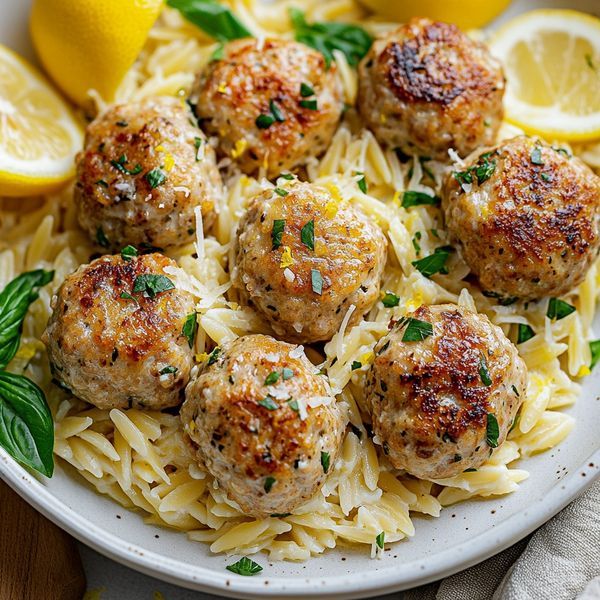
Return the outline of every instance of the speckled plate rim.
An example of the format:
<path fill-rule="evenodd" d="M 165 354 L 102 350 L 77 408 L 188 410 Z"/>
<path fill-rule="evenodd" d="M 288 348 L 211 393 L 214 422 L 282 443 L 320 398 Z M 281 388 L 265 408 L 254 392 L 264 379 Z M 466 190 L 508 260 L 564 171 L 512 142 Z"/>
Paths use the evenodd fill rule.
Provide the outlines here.
<path fill-rule="evenodd" d="M 108 557 L 146 574 L 188 588 L 238 598 L 283 597 L 287 599 L 311 597 L 345 599 L 362 598 L 374 594 L 385 594 L 420 585 L 445 577 L 482 561 L 515 543 L 543 524 L 589 487 L 600 475 L 600 448 L 585 460 L 581 467 L 557 483 L 546 496 L 531 503 L 527 508 L 512 515 L 486 532 L 479 534 L 457 546 L 440 551 L 424 559 L 417 559 L 381 569 L 374 573 L 368 569 L 348 575 L 329 577 L 260 577 L 244 578 L 200 566 L 191 566 L 142 548 L 106 531 L 52 495 L 42 482 L 19 465 L 0 448 L 0 477 L 23 498 L 45 516 L 79 540 Z"/>

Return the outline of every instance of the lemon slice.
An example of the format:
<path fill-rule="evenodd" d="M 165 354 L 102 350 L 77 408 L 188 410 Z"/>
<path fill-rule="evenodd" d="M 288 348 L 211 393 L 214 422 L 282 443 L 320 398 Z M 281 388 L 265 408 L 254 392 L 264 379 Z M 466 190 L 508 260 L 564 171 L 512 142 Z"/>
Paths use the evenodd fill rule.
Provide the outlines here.
<path fill-rule="evenodd" d="M 89 103 L 88 91 L 94 89 L 104 100 L 109 102 L 114 100 L 115 91 L 143 48 L 150 30 L 163 6 L 163 0 L 34 0 L 30 16 L 30 29 L 33 43 L 44 69 L 63 93 L 75 103 L 81 105 Z"/>
<path fill-rule="evenodd" d="M 46 193 L 60 187 L 72 176 L 74 168 L 74 155 L 82 147 L 82 131 L 62 99 L 33 67 L 7 48 L 0 44 L 0 195 L 11 196 L 22 196 Z"/>
<path fill-rule="evenodd" d="M 493 35 L 490 44 L 492 52 L 503 62 L 508 82 L 505 96 L 506 118 L 529 133 L 538 134 L 550 139 L 587 140 L 600 137 L 600 19 L 573 10 L 536 10 L 524 14 L 508 22 Z"/>
<path fill-rule="evenodd" d="M 467 0 L 359 0 L 363 4 L 373 10 L 376 14 L 392 21 L 404 22 L 415 16 L 421 16 L 456 24 L 463 29 L 478 28 L 484 26 L 497 16 L 510 4 L 511 0 Z"/>

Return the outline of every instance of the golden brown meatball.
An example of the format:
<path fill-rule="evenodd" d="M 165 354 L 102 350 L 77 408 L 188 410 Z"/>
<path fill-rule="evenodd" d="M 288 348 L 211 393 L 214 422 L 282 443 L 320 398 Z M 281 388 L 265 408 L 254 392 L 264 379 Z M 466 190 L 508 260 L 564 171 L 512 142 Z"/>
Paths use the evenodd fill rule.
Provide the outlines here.
<path fill-rule="evenodd" d="M 454 25 L 432 21 L 425 18 L 416 18 L 396 30 L 377 38 L 359 67 L 359 83 L 358 106 L 363 119 L 381 143 L 410 155 L 418 154 L 440 160 L 448 160 L 448 149 L 454 149 L 465 156 L 479 146 L 493 144 L 503 117 L 502 101 L 505 83 L 502 69 L 483 44 L 470 39 Z"/>
<path fill-rule="evenodd" d="M 174 281 L 165 269 L 176 267 L 176 262 L 160 254 L 150 254 L 126 260 L 119 256 L 105 256 L 83 266 L 66 278 L 53 300 L 53 312 L 43 337 L 54 377 L 82 400 L 103 409 L 133 407 L 160 409 L 181 404 L 193 361 L 191 345 L 195 322 L 188 322 L 189 316 L 194 314 L 195 301 L 190 294 L 174 287 Z"/>
<path fill-rule="evenodd" d="M 90 124 L 87 129 L 84 148 L 77 156 L 77 176 L 74 195 L 80 225 L 95 241 L 106 248 L 117 250 L 128 244 L 139 245 L 144 243 L 162 248 L 187 243 L 194 239 L 196 225 L 195 208 L 200 206 L 205 232 L 215 220 L 215 209 L 222 183 L 216 166 L 214 150 L 206 143 L 205 135 L 195 126 L 194 117 L 185 105 L 175 98 L 158 97 L 112 107 Z"/>
<path fill-rule="evenodd" d="M 538 139 L 522 136 L 504 142 L 492 149 L 469 160 L 463 168 L 448 175 L 443 192 L 443 206 L 447 228 L 462 250 L 463 257 L 479 281 L 485 292 L 507 298 L 512 297 L 531 299 L 564 294 L 583 280 L 600 247 L 600 178 L 578 159 L 570 156 L 562 149 L 552 147 Z"/>
<path fill-rule="evenodd" d="M 213 351 L 197 378 L 189 384 L 181 414 L 184 429 L 190 439 L 198 461 L 208 469 L 231 498 L 237 502 L 245 513 L 259 518 L 289 512 L 308 499 L 322 486 L 336 459 L 345 427 L 344 417 L 323 378 L 299 348 L 263 335 L 252 335 L 237 339 Z"/>
<path fill-rule="evenodd" d="M 333 197 L 329 190 L 307 183 L 295 182 L 285 187 L 267 190 L 254 198 L 239 223 L 234 251 L 236 259 L 232 280 L 243 300 L 256 308 L 270 323 L 274 331 L 285 340 L 306 343 L 330 339 L 338 330 L 351 304 L 356 307 L 349 322 L 350 326 L 356 324 L 378 299 L 381 276 L 386 262 L 387 242 L 380 228 L 357 208 Z"/>
<path fill-rule="evenodd" d="M 278 39 L 241 39 L 225 45 L 223 58 L 211 62 L 205 71 L 200 73 L 191 95 L 191 101 L 196 104 L 196 114 L 206 131 L 219 137 L 219 147 L 222 154 L 235 158 L 243 172 L 251 173 L 265 166 L 270 178 L 304 163 L 308 157 L 319 155 L 327 148 L 338 123 L 343 108 L 341 86 L 336 77 L 336 65 L 332 63 L 328 69 L 322 54 L 300 43 Z"/>
<path fill-rule="evenodd" d="M 420 478 L 431 479 L 450 477 L 461 473 L 468 468 L 476 468 L 484 462 L 495 446 L 503 443 L 524 397 L 527 377 L 526 367 L 513 344 L 505 337 L 501 329 L 491 324 L 487 317 L 455 305 L 422 306 L 413 313 L 391 325 L 391 331 L 375 345 L 375 359 L 368 374 L 366 392 L 372 416 L 373 428 L 393 466 Z"/>

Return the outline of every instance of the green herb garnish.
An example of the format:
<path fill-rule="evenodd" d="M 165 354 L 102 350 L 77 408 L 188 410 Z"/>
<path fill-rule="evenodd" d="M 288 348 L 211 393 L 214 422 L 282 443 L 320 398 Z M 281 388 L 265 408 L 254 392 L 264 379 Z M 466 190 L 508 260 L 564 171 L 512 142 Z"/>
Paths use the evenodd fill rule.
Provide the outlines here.
<path fill-rule="evenodd" d="M 331 453 L 322 451 L 321 454 L 321 462 L 324 473 L 328 473 L 328 471 L 330 467 L 330 454 Z"/>
<path fill-rule="evenodd" d="M 276 481 L 275 477 L 269 476 L 265 479 L 264 485 L 264 489 L 266 493 L 269 493 L 271 490 Z"/>
<path fill-rule="evenodd" d="M 496 448 L 498 446 L 499 430 L 499 425 L 496 416 L 492 413 L 487 413 L 486 436 L 486 441 L 488 445 L 492 448 Z"/>
<path fill-rule="evenodd" d="M 208 358 L 207 362 L 207 366 L 209 366 L 215 363 L 218 359 L 221 353 L 221 348 L 217 346 L 213 350 L 209 355 Z"/>
<path fill-rule="evenodd" d="M 316 294 L 321 295 L 323 287 L 323 279 L 321 273 L 316 269 L 311 269 L 311 279 L 312 289 Z"/>
<path fill-rule="evenodd" d="M 305 98 L 308 97 L 315 95 L 314 89 L 308 84 L 304 83 L 301 83 L 300 88 L 300 95 Z"/>
<path fill-rule="evenodd" d="M 279 187 L 275 187 L 273 190 L 275 193 L 281 197 L 284 197 L 288 195 L 289 193 L 288 191 L 284 189 Z"/>
<path fill-rule="evenodd" d="M 402 339 L 403 342 L 407 342 L 422 341 L 433 334 L 433 326 L 431 323 L 410 317 L 404 321 L 405 330 Z"/>
<path fill-rule="evenodd" d="M 425 276 L 428 278 L 437 273 L 443 274 L 447 274 L 448 270 L 446 264 L 450 254 L 450 250 L 446 247 L 436 248 L 433 254 L 430 255 L 412 262 L 411 264 Z"/>
<path fill-rule="evenodd" d="M 151 187 L 153 189 L 164 183 L 167 179 L 167 175 L 161 168 L 156 168 L 146 173 L 144 177 Z"/>
<path fill-rule="evenodd" d="M 318 110 L 318 104 L 316 99 L 312 99 L 312 100 L 305 99 L 300 101 L 299 104 L 301 107 L 306 109 L 315 111 Z"/>
<path fill-rule="evenodd" d="M 278 249 L 281 245 L 282 241 L 282 237 L 284 232 L 286 220 L 284 219 L 274 219 L 273 223 L 271 235 L 272 241 L 272 249 Z"/>
<path fill-rule="evenodd" d="M 563 318 L 576 311 L 576 308 L 572 305 L 562 300 L 555 298 L 551 298 L 548 305 L 546 316 L 552 320 L 559 320 Z"/>
<path fill-rule="evenodd" d="M 285 118 L 280 108 L 274 100 L 270 100 L 269 106 L 271 114 L 275 119 L 276 121 L 281 122 L 285 121 Z"/>
<path fill-rule="evenodd" d="M 266 114 L 260 114 L 256 119 L 255 123 L 258 128 L 262 129 L 266 129 L 270 127 L 275 122 L 275 118 L 273 116 Z"/>
<path fill-rule="evenodd" d="M 266 396 L 265 398 L 258 401 L 258 404 L 271 411 L 276 410 L 280 407 L 279 406 L 274 400 L 274 399 L 269 396 Z"/>
<path fill-rule="evenodd" d="M 291 379 L 294 375 L 294 371 L 288 367 L 284 367 L 282 370 L 282 377 L 283 381 Z"/>
<path fill-rule="evenodd" d="M 384 549 L 385 539 L 385 532 L 383 531 L 376 536 L 376 543 L 377 547 L 383 550 Z"/>
<path fill-rule="evenodd" d="M 352 371 L 360 369 L 362 367 L 362 363 L 360 361 L 356 361 L 356 360 L 351 363 L 351 369 Z"/>
<path fill-rule="evenodd" d="M 110 247 L 109 246 L 109 241 L 107 237 L 104 232 L 102 227 L 98 227 L 96 233 L 96 240 L 99 245 L 104 248 Z"/>
<path fill-rule="evenodd" d="M 159 371 L 159 374 L 162 375 L 169 374 L 173 374 L 177 372 L 179 368 L 169 365 Z"/>
<path fill-rule="evenodd" d="M 127 245 L 122 249 L 120 254 L 121 254 L 122 259 L 126 261 L 129 261 L 138 256 L 138 251 L 135 247 L 131 245 Z"/>
<path fill-rule="evenodd" d="M 260 565 L 255 562 L 247 557 L 243 557 L 238 561 L 231 565 L 226 566 L 226 569 L 230 571 L 239 575 L 246 576 L 251 576 L 256 574 L 262 571 L 263 569 Z M 169 0 L 170 2 L 174 0 Z"/>
<path fill-rule="evenodd" d="M 481 353 L 479 369 L 479 373 L 482 383 L 486 386 L 492 385 L 492 381 L 488 367 L 487 361 L 485 355 Z"/>
<path fill-rule="evenodd" d="M 136 277 L 133 287 L 133 293 L 141 293 L 150 298 L 154 298 L 157 294 L 162 293 L 175 288 L 174 283 L 167 277 L 163 275 L 149 274 L 143 274 Z"/>
<path fill-rule="evenodd" d="M 110 164 L 122 173 L 129 175 L 137 175 L 142 171 L 142 167 L 139 163 L 131 170 L 126 167 L 127 162 L 128 162 L 126 154 L 122 154 L 117 161 L 111 159 Z"/>
<path fill-rule="evenodd" d="M 596 340 L 589 343 L 592 359 L 591 357 L 590 369 L 593 369 L 600 360 L 600 340 Z"/>
<path fill-rule="evenodd" d="M 309 250 L 314 250 L 314 220 L 311 220 L 302 227 L 301 232 L 301 241 Z"/>
<path fill-rule="evenodd" d="M 536 146 L 531 150 L 530 157 L 530 159 L 533 164 L 538 165 L 544 165 L 544 160 L 543 162 L 541 148 L 542 147 Z"/>
<path fill-rule="evenodd" d="M 428 194 L 416 191 L 405 191 L 403 194 L 401 205 L 404 208 L 408 208 L 416 206 L 425 205 L 439 205 L 441 199 L 437 196 L 431 196 Z"/>
<path fill-rule="evenodd" d="M 390 291 L 386 291 L 383 296 L 381 300 L 384 307 L 389 308 L 395 307 L 399 305 L 400 299 L 397 295 Z"/>
<path fill-rule="evenodd" d="M 534 337 L 535 333 L 531 326 L 527 324 L 522 324 L 518 324 L 517 344 L 523 343 Z"/>
<path fill-rule="evenodd" d="M 198 327 L 197 320 L 197 313 L 193 312 L 186 316 L 182 329 L 182 333 L 184 337 L 188 340 L 189 347 L 192 348 L 194 344 L 195 335 Z"/>
<path fill-rule="evenodd" d="M 278 371 L 273 371 L 266 377 L 265 381 L 265 385 L 271 385 L 276 384 L 279 379 L 280 375 Z"/>

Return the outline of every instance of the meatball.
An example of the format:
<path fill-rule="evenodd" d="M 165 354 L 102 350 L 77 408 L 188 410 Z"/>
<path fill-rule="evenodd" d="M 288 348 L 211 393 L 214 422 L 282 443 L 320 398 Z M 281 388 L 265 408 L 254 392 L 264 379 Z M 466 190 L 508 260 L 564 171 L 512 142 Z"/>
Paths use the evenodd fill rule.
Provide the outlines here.
<path fill-rule="evenodd" d="M 355 325 L 379 298 L 380 280 L 386 262 L 387 242 L 380 228 L 357 208 L 333 195 L 329 190 L 306 183 L 295 182 L 285 188 L 267 190 L 252 199 L 238 227 L 234 251 L 236 262 L 232 275 L 233 285 L 239 290 L 242 301 L 252 305 L 268 320 L 276 334 L 285 340 L 306 343 L 330 339 L 338 330 L 350 306 L 355 305 L 348 325 Z"/>
<path fill-rule="evenodd" d="M 500 64 L 492 57 L 484 45 L 469 38 L 454 25 L 432 21 L 425 18 L 416 18 L 394 31 L 377 38 L 359 67 L 358 107 L 363 118 L 380 143 L 398 149 L 409 155 L 425 155 L 438 160 L 448 160 L 448 149 L 455 149 L 463 156 L 481 145 L 488 145 L 494 142 L 503 117 L 502 101 L 505 82 Z"/>
<path fill-rule="evenodd" d="M 195 330 L 195 302 L 190 294 L 175 287 L 175 281 L 169 273 L 177 264 L 161 254 L 150 254 L 127 260 L 119 256 L 105 256 L 83 266 L 66 278 L 53 300 L 53 311 L 42 339 L 47 347 L 52 372 L 55 379 L 79 398 L 102 409 L 135 407 L 157 409 L 179 405 L 182 401 L 193 363 L 192 341 Z"/>
<path fill-rule="evenodd" d="M 494 447 L 503 443 L 525 395 L 527 375 L 526 367 L 515 348 L 498 327 L 491 324 L 487 317 L 455 305 L 422 306 L 414 312 L 390 325 L 391 329 L 375 346 L 375 358 L 367 377 L 366 394 L 372 417 L 373 428 L 393 466 L 420 478 L 435 479 L 455 476 L 468 468 L 477 468 L 486 460 Z"/>
<path fill-rule="evenodd" d="M 215 211 L 222 184 L 215 160 L 214 150 L 207 144 L 204 134 L 196 127 L 193 115 L 182 102 L 174 98 L 159 97 L 112 107 L 92 122 L 87 128 L 84 147 L 75 160 L 77 173 L 74 195 L 80 225 L 95 241 L 106 248 L 117 250 L 128 244 L 138 245 L 143 244 L 165 248 L 190 242 L 194 239 L 196 224 L 195 209 L 200 206 L 204 231 L 208 231 L 215 219 Z"/>
<path fill-rule="evenodd" d="M 191 95 L 191 102 L 196 104 L 196 113 L 203 127 L 211 134 L 219 137 L 219 147 L 222 154 L 235 158 L 243 171 L 250 174 L 262 167 L 266 168 L 267 176 L 271 177 L 304 163 L 308 157 L 318 155 L 326 150 L 336 129 L 343 107 L 341 85 L 336 75 L 335 62 L 328 67 L 322 54 L 300 43 L 278 39 L 242 39 L 225 44 L 223 59 L 212 61 L 198 77 Z"/>
<path fill-rule="evenodd" d="M 186 398 L 181 411 L 182 423 L 199 463 L 208 469 L 231 498 L 237 502 L 245 513 L 259 518 L 289 512 L 311 497 L 323 484 L 338 455 L 345 426 L 345 418 L 325 381 L 299 348 L 264 335 L 251 335 L 237 339 L 214 350 L 198 375 L 186 388 Z"/>
<path fill-rule="evenodd" d="M 449 174 L 444 185 L 442 203 L 447 229 L 460 248 L 464 259 L 477 277 L 485 293 L 497 297 L 531 299 L 564 294 L 583 280 L 600 247 L 600 178 L 578 159 L 569 156 L 564 149 L 551 147 L 539 139 L 522 136 L 507 141 L 469 160 L 463 169 Z"/>

